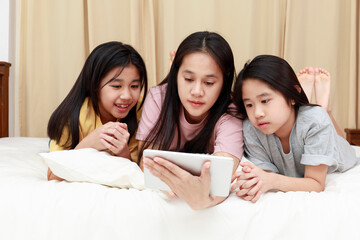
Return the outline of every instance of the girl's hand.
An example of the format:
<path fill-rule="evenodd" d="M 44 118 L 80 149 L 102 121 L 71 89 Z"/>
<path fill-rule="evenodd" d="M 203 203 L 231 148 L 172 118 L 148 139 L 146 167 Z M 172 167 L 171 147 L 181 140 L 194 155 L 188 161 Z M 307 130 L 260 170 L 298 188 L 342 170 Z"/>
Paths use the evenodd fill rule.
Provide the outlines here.
<path fill-rule="evenodd" d="M 159 178 L 170 187 L 174 194 L 175 194 L 182 199 L 194 210 L 208 207 L 212 205 L 214 201 L 214 197 L 209 195 L 210 189 L 210 162 L 204 162 L 200 176 L 194 176 L 182 169 L 176 165 L 164 159 L 156 156 L 153 160 L 146 158 L 143 159 L 144 167 L 148 169 L 150 173 Z"/>
<path fill-rule="evenodd" d="M 240 188 L 236 195 L 244 199 L 249 201 L 256 202 L 261 196 L 261 194 L 266 192 L 272 188 L 267 185 L 270 181 L 265 180 L 268 176 L 268 173 L 255 165 L 249 162 L 242 162 L 239 164 L 243 167 L 241 171 L 234 173 L 235 177 L 237 177 L 237 181 L 232 185 L 231 190 L 236 190 L 234 189 Z"/>
<path fill-rule="evenodd" d="M 81 140 L 75 148 L 76 149 L 89 148 L 93 148 L 100 151 L 103 151 L 107 149 L 105 145 L 101 142 L 100 134 L 102 133 L 102 129 L 110 126 L 114 123 L 113 122 L 109 122 L 109 123 L 102 125 L 103 126 L 97 128 L 91 132 L 84 138 Z"/>
<path fill-rule="evenodd" d="M 101 128 L 101 132 L 99 136 L 100 137 L 100 141 L 103 145 L 104 146 L 117 156 L 126 158 L 130 159 L 130 152 L 128 147 L 128 143 L 129 137 L 130 135 L 128 131 L 127 126 L 125 123 L 115 122 L 110 122 L 106 124 Z"/>

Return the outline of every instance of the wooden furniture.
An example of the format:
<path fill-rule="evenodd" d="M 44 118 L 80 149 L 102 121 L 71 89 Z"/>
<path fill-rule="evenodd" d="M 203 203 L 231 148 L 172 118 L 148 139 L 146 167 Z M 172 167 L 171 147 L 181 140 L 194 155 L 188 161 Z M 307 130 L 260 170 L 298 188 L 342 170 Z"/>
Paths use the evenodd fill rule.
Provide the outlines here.
<path fill-rule="evenodd" d="M 0 62 L 0 137 L 8 137 L 9 133 L 9 124 L 8 120 L 9 116 L 9 99 L 8 95 L 9 85 L 9 69 L 11 65 L 10 63 L 4 62 Z"/>
<path fill-rule="evenodd" d="M 360 146 L 360 129 L 351 129 L 345 128 L 346 135 L 346 139 L 351 145 L 355 145 Z"/>

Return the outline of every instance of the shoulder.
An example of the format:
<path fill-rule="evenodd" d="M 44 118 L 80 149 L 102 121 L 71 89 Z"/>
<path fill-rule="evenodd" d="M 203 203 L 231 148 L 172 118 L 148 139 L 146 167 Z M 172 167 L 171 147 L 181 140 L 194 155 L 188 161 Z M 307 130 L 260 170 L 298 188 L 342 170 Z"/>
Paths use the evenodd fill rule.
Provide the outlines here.
<path fill-rule="evenodd" d="M 167 84 L 162 84 L 164 85 L 158 85 L 150 88 L 149 90 L 149 94 L 153 96 L 154 97 L 156 97 L 165 96 L 167 88 Z"/>
<path fill-rule="evenodd" d="M 330 120 L 328 113 L 327 114 L 326 110 L 319 106 L 301 106 L 298 111 L 297 118 L 297 120 L 301 120 L 308 121 L 310 120 L 316 122 L 321 122 Z"/>
<path fill-rule="evenodd" d="M 250 119 L 247 119 L 243 120 L 243 126 L 244 136 L 247 133 L 251 132 L 255 132 L 257 130 L 249 120 Z"/>
<path fill-rule="evenodd" d="M 82 104 L 79 115 L 79 120 L 81 121 L 85 121 L 90 118 L 93 119 L 96 115 L 92 102 L 90 97 L 86 97 L 83 103 Z"/>
<path fill-rule="evenodd" d="M 217 123 L 217 125 L 233 125 L 241 128 L 242 130 L 242 120 L 237 114 L 235 110 L 234 112 L 235 106 L 235 105 L 231 103 L 228 108 L 228 113 L 224 113 L 219 119 Z"/>
<path fill-rule="evenodd" d="M 336 131 L 330 118 L 327 112 L 322 107 L 314 106 L 304 106 L 299 109 L 296 120 L 295 125 L 294 133 L 300 142 L 318 141 L 322 141 L 333 136 L 337 135 Z"/>
<path fill-rule="evenodd" d="M 301 107 L 300 107 L 297 114 L 296 121 L 297 127 L 306 128 L 315 128 L 320 127 L 320 128 L 324 126 L 332 125 L 332 122 L 327 112 L 322 107 L 318 106 L 303 106 Z"/>
<path fill-rule="evenodd" d="M 154 104 L 159 107 L 161 106 L 165 97 L 167 86 L 167 84 L 162 84 L 164 85 L 160 85 L 150 88 L 145 100 L 144 104 L 144 108 L 149 108 L 154 106 Z"/>

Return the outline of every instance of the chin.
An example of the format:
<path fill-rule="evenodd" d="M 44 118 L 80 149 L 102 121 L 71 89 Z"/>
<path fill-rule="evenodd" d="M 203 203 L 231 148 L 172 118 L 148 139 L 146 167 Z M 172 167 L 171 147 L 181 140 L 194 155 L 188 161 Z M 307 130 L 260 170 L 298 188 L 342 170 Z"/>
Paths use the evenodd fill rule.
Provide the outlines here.
<path fill-rule="evenodd" d="M 275 132 L 265 129 L 256 128 L 264 134 L 269 135 L 274 133 Z"/>

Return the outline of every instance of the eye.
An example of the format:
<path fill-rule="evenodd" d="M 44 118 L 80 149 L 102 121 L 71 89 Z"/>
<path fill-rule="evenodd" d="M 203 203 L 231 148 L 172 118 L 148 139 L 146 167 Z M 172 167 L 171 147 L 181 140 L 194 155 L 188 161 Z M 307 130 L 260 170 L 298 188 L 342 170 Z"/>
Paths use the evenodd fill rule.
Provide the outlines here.
<path fill-rule="evenodd" d="M 137 89 L 141 86 L 139 84 L 135 84 L 130 86 L 132 87 L 131 88 L 133 89 Z"/>
<path fill-rule="evenodd" d="M 121 88 L 121 85 L 111 85 L 111 87 L 117 89 Z"/>
<path fill-rule="evenodd" d="M 245 108 L 248 108 L 252 107 L 252 104 L 245 104 Z"/>
<path fill-rule="evenodd" d="M 214 85 L 214 82 L 211 82 L 207 81 L 206 80 L 205 85 L 210 86 Z"/>
<path fill-rule="evenodd" d="M 261 103 L 267 103 L 271 100 L 269 99 L 264 99 L 266 100 L 262 100 Z"/>
<path fill-rule="evenodd" d="M 189 81 L 189 82 L 193 81 L 191 78 L 185 77 L 184 78 L 185 81 Z"/>

